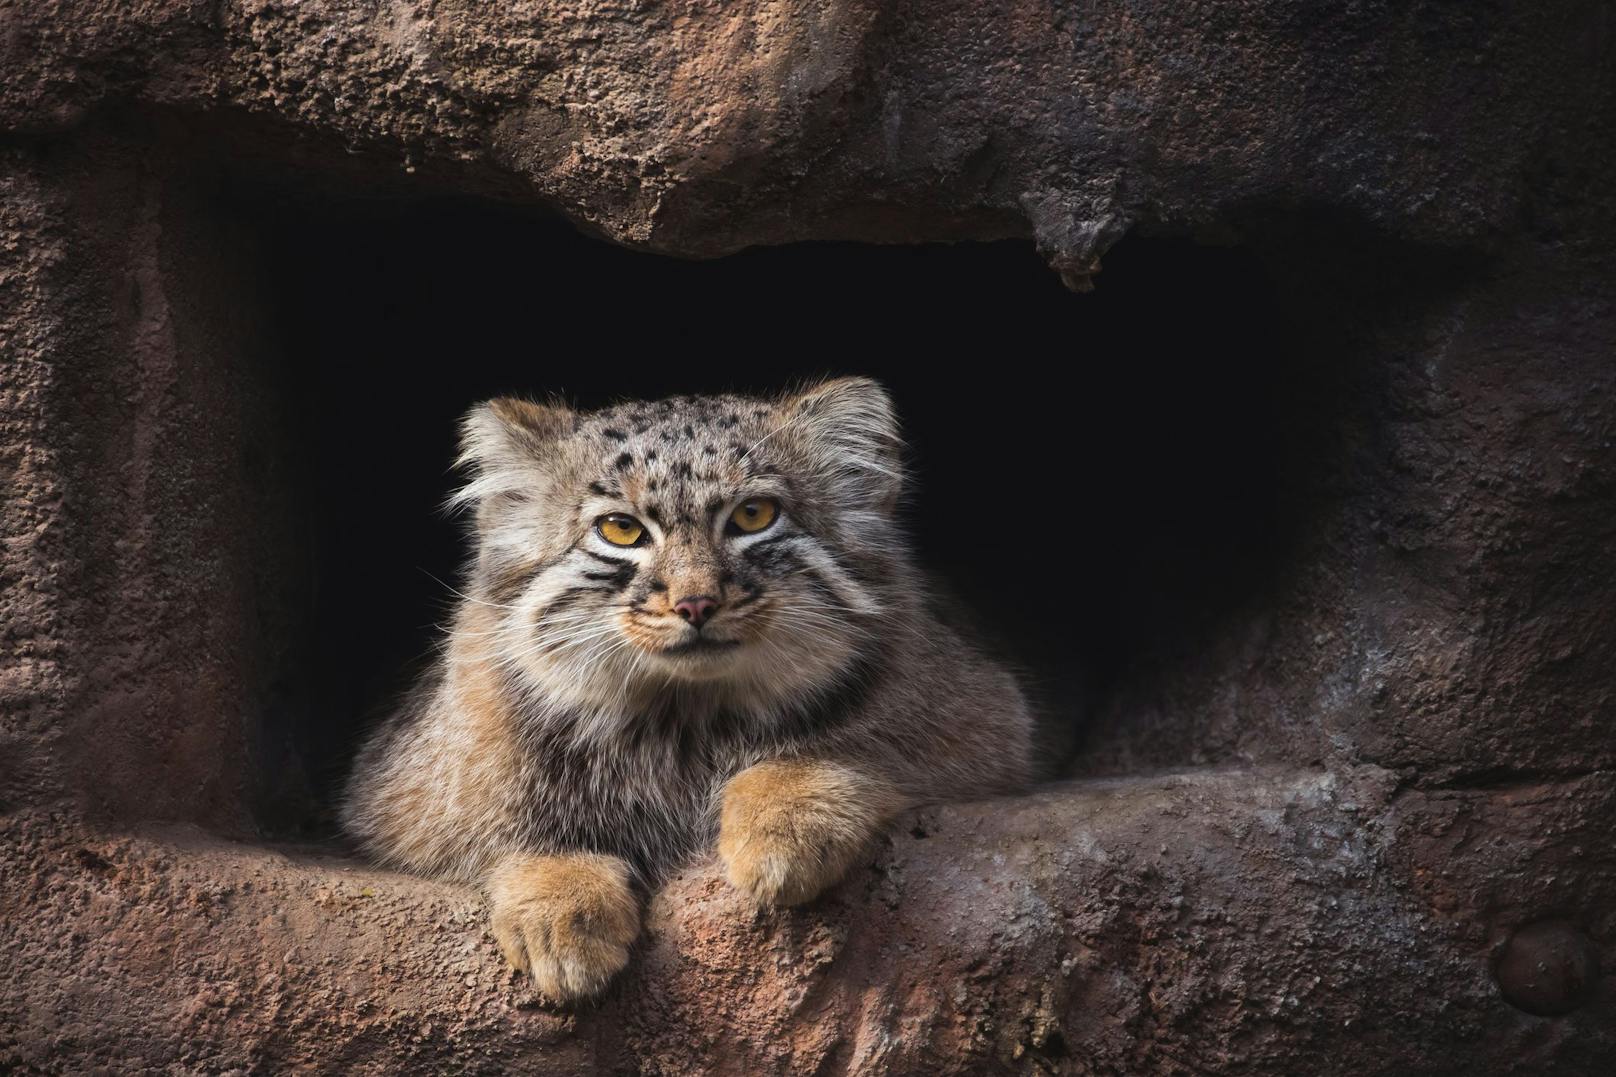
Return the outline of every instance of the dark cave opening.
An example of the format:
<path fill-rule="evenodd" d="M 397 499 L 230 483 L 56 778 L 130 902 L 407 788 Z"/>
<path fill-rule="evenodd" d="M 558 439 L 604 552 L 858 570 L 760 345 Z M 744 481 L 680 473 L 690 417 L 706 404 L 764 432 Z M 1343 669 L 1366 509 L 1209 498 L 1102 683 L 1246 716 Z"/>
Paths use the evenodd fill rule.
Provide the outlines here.
<path fill-rule="evenodd" d="M 1297 404 L 1315 390 L 1272 280 L 1250 252 L 1174 239 L 1128 238 L 1110 253 L 1093 294 L 1070 294 L 1026 242 L 890 247 L 826 243 L 761 249 L 702 263 L 633 252 L 584 236 L 558 220 L 473 201 L 312 201 L 254 191 L 250 203 L 267 249 L 278 380 L 297 428 L 287 440 L 302 488 L 305 585 L 296 590 L 307 632 L 291 660 L 304 666 L 274 718 L 317 793 L 307 807 L 272 803 L 260 813 L 269 832 L 321 833 L 363 725 L 379 716 L 432 646 L 450 603 L 464 548 L 460 522 L 444 517 L 457 419 L 473 402 L 502 393 L 561 394 L 584 408 L 620 398 L 732 389 L 771 393 L 820 374 L 864 373 L 881 379 L 895 395 L 910 445 L 909 530 L 922 557 L 979 621 L 974 627 L 1021 667 L 1049 726 L 1049 752 L 1058 758 L 1079 743 L 1084 715 L 1140 659 L 1183 645 L 1260 591 L 1295 531 L 1315 408 Z"/>

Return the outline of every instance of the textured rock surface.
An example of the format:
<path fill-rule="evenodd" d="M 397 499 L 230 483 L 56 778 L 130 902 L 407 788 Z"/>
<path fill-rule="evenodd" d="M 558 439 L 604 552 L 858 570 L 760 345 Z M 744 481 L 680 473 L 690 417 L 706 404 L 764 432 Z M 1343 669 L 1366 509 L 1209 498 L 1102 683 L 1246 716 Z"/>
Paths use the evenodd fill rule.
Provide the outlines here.
<path fill-rule="evenodd" d="M 33 1069 L 436 1068 L 744 1072 L 1299 1072 L 1590 1072 L 1616 1048 L 1616 720 L 1607 672 L 1616 664 L 1616 274 L 1611 265 L 1616 76 L 1609 5 L 1199 3 L 1102 5 L 533 4 L 0 1 L 0 891 L 0 1065 Z M 275 732 L 297 668 L 298 482 L 278 451 L 292 436 L 262 289 L 261 233 L 218 207 L 219 162 L 300 190 L 352 197 L 454 191 L 553 208 L 618 241 L 689 256 L 812 237 L 898 241 L 1032 237 L 1074 286 L 1127 228 L 1246 243 L 1271 266 L 1322 370 L 1296 416 L 1316 429 L 1308 467 L 1291 476 L 1296 537 L 1261 595 L 1140 655 L 1100 703 L 1080 765 L 1096 777 L 1013 802 L 935 809 L 907 822 L 872 867 L 813 909 L 754 918 L 704 869 L 660 897 L 632 974 L 599 1009 L 561 1015 L 534 1004 L 498 963 L 470 895 L 332 859 L 245 843 L 269 806 L 296 795 L 298 757 Z M 1565 1017 L 1531 1017 L 1502 1000 L 1491 967 L 1512 932 L 1543 919 L 1570 924 L 1606 972 Z"/>
<path fill-rule="evenodd" d="M 899 239 L 1035 234 L 1056 259 L 1078 272 L 1130 222 L 1221 225 L 1246 206 L 1271 203 L 1330 206 L 1424 241 L 1474 243 L 1519 229 L 1522 213 L 1560 215 L 1559 197 L 1587 198 L 1609 157 L 1610 29 L 1604 4 L 1582 0 L 1542 13 L 1507 4 L 1357 3 L 1324 12 L 1280 0 L 1174 4 L 870 4 L 526 3 L 493 7 L 461 0 L 168 2 L 57 1 L 6 6 L 0 123 L 31 134 L 69 130 L 98 108 L 138 100 L 193 111 L 253 113 L 288 129 L 412 166 L 454 170 L 460 181 L 546 199 L 613 236 L 683 253 L 715 253 L 751 243 L 834 236 Z"/>
<path fill-rule="evenodd" d="M 1491 970 L 1509 923 L 1536 910 L 1563 882 L 1545 880 L 1527 848 L 1604 841 L 1616 794 L 1613 775 L 1504 791 L 1427 793 L 1398 787 L 1388 774 L 1237 770 L 1074 783 L 1010 803 L 946 806 L 907 818 L 878 857 L 834 893 L 804 909 L 755 914 L 708 866 L 691 870 L 658 898 L 630 972 L 598 1007 L 566 1015 L 547 1008 L 502 966 L 471 894 L 312 853 L 224 845 L 188 829 L 109 836 L 28 812 L 5 820 L 3 882 L 13 896 L 0 919 L 9 968 L 0 1058 L 27 1068 L 51 1066 L 208 1070 L 424 1066 L 470 1072 L 541 1064 L 547 1072 L 750 1073 L 1204 1072 L 1209 1069 L 1291 1072 L 1301 1058 L 1329 1058 L 1331 1071 L 1482 1072 L 1499 1068 L 1592 1072 L 1616 1039 L 1616 995 L 1607 984 L 1573 1016 L 1550 1023 L 1503 1006 Z M 1605 908 L 1591 927 L 1607 937 L 1613 920 L 1609 875 L 1571 870 Z"/>

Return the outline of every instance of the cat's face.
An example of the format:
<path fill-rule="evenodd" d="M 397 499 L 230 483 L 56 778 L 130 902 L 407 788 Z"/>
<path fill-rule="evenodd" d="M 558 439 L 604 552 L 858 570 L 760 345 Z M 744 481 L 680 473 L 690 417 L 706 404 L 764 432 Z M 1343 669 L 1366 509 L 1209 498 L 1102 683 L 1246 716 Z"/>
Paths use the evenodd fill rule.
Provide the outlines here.
<path fill-rule="evenodd" d="M 592 414 L 503 398 L 478 407 L 465 421 L 465 452 L 475 476 L 461 498 L 477 505 L 478 559 L 472 600 L 483 604 L 479 618 L 499 656 L 553 696 L 598 708 L 645 706 L 649 697 L 706 686 L 724 691 L 729 702 L 765 704 L 832 684 L 868 643 L 883 604 L 883 567 L 892 564 L 899 539 L 891 519 L 900 481 L 897 430 L 889 400 L 878 384 L 845 378 L 775 402 L 725 396 L 627 404 Z"/>

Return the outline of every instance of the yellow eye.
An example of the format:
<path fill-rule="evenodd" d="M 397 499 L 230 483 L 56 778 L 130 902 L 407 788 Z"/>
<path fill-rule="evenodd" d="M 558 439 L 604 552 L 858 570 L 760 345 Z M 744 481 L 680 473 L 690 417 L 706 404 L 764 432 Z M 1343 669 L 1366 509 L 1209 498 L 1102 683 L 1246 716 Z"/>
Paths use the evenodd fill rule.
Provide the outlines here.
<path fill-rule="evenodd" d="M 639 521 L 625 514 L 614 513 L 600 517 L 595 524 L 597 533 L 608 542 L 614 545 L 627 547 L 637 545 L 645 535 L 645 529 Z"/>
<path fill-rule="evenodd" d="M 774 520 L 777 514 L 777 504 L 773 499 L 759 498 L 745 501 L 735 509 L 730 518 L 730 525 L 742 533 L 756 533 L 768 527 Z"/>

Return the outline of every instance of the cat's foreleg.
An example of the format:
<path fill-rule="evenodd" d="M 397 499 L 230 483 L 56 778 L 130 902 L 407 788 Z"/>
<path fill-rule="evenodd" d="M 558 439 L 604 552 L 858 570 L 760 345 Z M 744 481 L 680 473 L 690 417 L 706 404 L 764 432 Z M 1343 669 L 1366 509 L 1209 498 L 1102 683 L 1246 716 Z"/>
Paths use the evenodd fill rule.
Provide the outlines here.
<path fill-rule="evenodd" d="M 841 879 L 856 860 L 867 852 L 894 816 L 907 805 L 904 799 L 890 783 L 845 764 L 814 760 L 774 760 L 753 765 L 729 780 L 722 792 L 717 848 L 730 883 L 761 904 L 795 905 L 807 901 Z"/>
<path fill-rule="evenodd" d="M 558 855 L 512 855 L 499 862 L 485 883 L 491 909 L 491 929 L 508 962 L 529 975 L 542 993 L 560 1002 L 595 996 L 628 961 L 629 948 L 639 933 L 641 922 L 639 902 L 631 886 L 629 865 L 617 857 L 591 853 L 573 853 Z"/>

